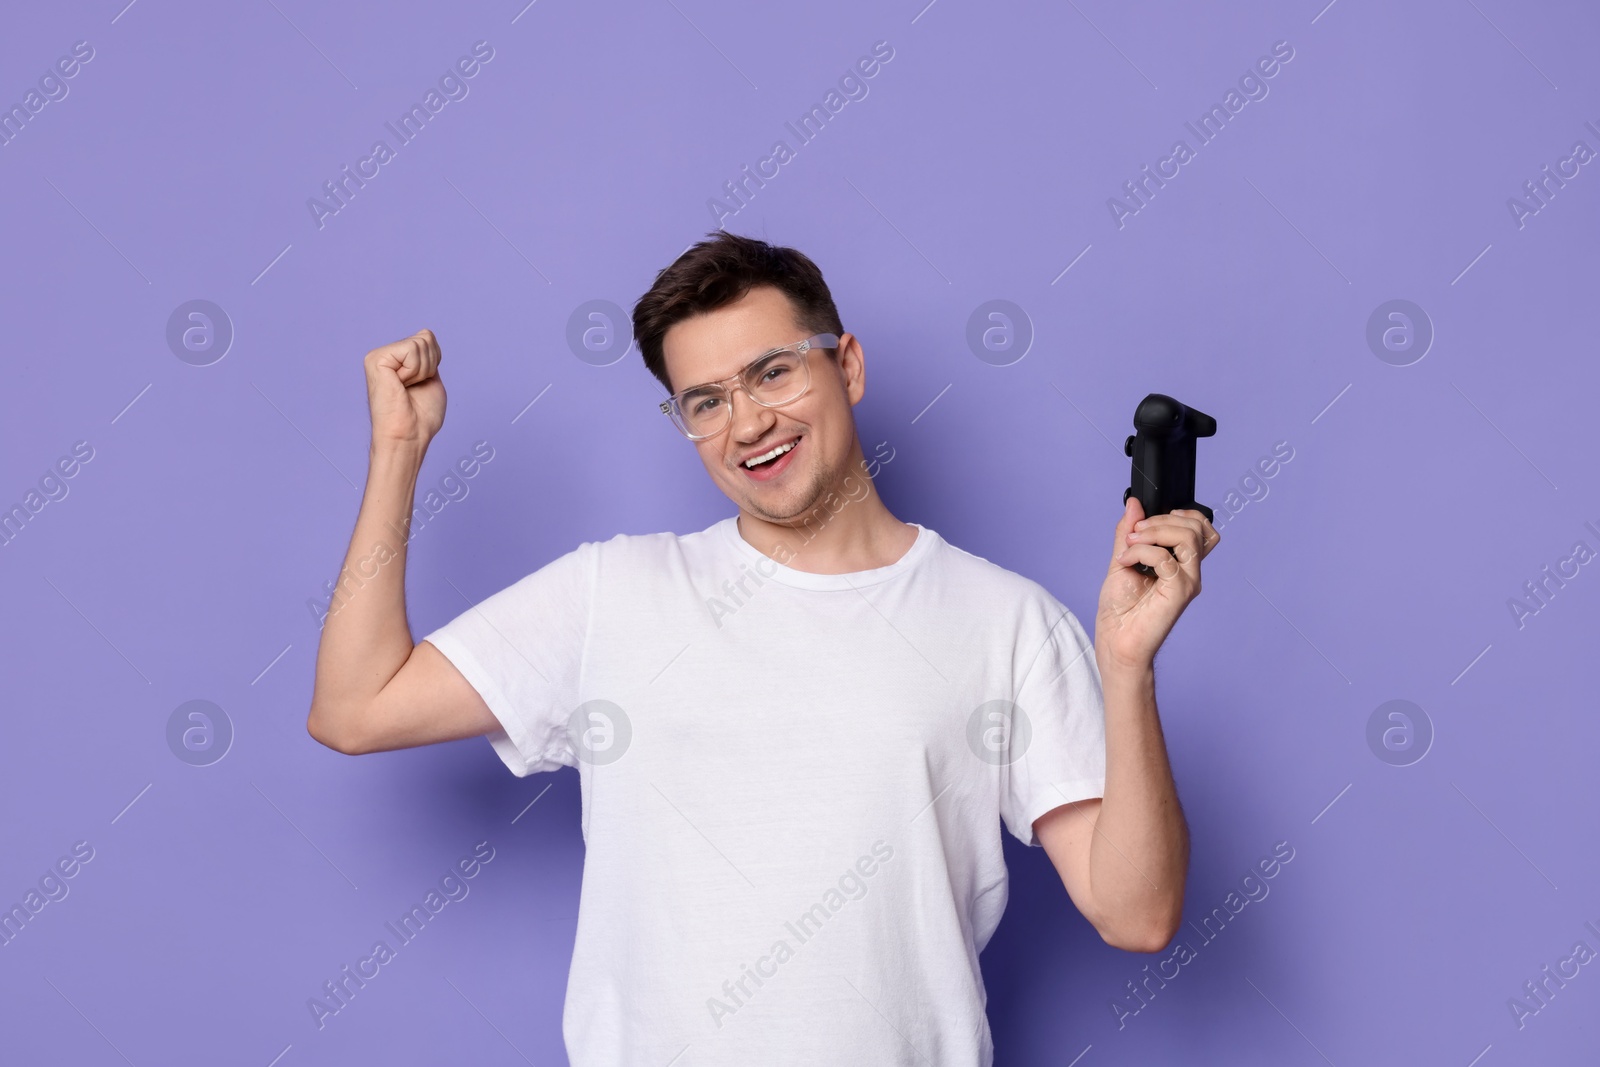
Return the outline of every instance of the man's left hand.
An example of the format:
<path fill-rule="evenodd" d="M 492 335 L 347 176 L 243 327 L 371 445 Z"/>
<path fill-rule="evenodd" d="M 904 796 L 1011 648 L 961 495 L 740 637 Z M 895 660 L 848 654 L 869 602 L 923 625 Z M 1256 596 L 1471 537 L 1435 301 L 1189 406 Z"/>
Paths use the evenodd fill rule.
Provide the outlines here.
<path fill-rule="evenodd" d="M 1137 496 L 1130 496 L 1116 529 L 1112 559 L 1100 594 L 1095 633 L 1095 649 L 1102 668 L 1138 670 L 1151 668 L 1156 652 L 1185 608 L 1201 589 L 1200 561 L 1220 542 L 1220 535 L 1200 511 L 1184 509 L 1146 518 Z M 1135 570 L 1136 563 L 1144 563 L 1157 571 L 1153 577 Z"/>

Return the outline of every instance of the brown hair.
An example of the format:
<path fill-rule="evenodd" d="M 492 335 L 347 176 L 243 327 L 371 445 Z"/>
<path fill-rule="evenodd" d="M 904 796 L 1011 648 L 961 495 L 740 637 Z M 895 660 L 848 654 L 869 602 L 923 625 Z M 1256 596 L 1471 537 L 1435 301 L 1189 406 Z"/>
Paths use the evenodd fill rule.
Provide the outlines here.
<path fill-rule="evenodd" d="M 844 330 L 831 294 L 816 263 L 798 250 L 719 230 L 693 245 L 657 275 L 650 289 L 636 302 L 632 314 L 633 332 L 648 370 L 672 393 L 672 386 L 665 366 L 663 340 L 670 327 L 685 319 L 720 308 L 741 299 L 751 288 L 765 284 L 777 288 L 789 298 L 798 326 L 815 333 L 843 334 Z"/>

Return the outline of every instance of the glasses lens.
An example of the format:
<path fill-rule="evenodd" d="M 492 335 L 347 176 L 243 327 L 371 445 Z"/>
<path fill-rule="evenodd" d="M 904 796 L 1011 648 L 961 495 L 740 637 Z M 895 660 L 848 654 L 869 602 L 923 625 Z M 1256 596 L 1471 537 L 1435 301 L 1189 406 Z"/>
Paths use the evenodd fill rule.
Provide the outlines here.
<path fill-rule="evenodd" d="M 805 390 L 807 382 L 803 355 L 790 350 L 784 350 L 768 356 L 753 365 L 747 370 L 744 380 L 751 393 L 760 403 L 771 406 L 792 400 Z"/>
<path fill-rule="evenodd" d="M 680 428 L 693 437 L 707 436 L 719 430 L 728 417 L 728 394 L 719 384 L 693 389 L 679 397 L 675 406 L 675 411 Z"/>

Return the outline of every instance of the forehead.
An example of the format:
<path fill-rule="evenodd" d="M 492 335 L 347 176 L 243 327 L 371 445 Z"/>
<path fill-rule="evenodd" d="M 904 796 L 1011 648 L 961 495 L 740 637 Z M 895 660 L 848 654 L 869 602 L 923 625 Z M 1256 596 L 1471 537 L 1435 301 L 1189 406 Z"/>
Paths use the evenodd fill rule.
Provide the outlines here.
<path fill-rule="evenodd" d="M 756 286 L 735 302 L 673 324 L 663 338 L 663 357 L 670 381 L 676 390 L 707 382 L 722 380 L 738 373 L 744 366 L 767 351 L 802 339 L 803 330 L 796 324 L 793 305 L 783 292 L 771 286 Z"/>

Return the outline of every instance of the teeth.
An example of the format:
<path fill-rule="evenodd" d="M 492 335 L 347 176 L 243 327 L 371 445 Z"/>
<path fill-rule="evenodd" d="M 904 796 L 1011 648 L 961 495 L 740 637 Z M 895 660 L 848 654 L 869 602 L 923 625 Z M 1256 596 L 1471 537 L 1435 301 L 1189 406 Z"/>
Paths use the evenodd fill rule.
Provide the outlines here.
<path fill-rule="evenodd" d="M 745 462 L 745 466 L 749 469 L 760 463 L 765 462 L 783 454 L 792 449 L 797 442 L 793 441 L 776 447 L 767 453 L 750 459 Z"/>

